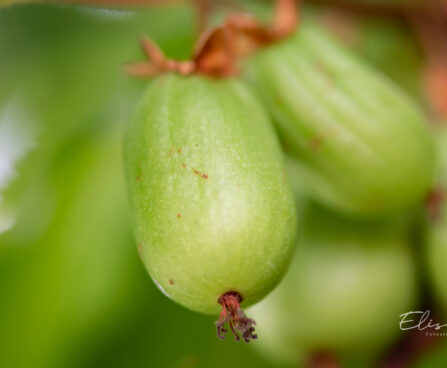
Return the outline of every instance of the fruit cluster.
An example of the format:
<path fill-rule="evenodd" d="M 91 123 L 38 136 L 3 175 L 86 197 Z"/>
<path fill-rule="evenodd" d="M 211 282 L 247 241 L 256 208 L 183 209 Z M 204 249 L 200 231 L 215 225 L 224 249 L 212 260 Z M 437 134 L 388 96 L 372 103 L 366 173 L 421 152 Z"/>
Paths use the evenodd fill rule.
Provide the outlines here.
<path fill-rule="evenodd" d="M 238 341 L 256 339 L 255 324 L 241 309 L 256 303 L 275 290 L 266 300 L 251 310 L 259 326 L 261 350 L 291 360 L 316 352 L 344 353 L 350 351 L 372 354 L 386 347 L 398 333 L 398 316 L 418 306 L 418 277 L 413 248 L 415 228 L 425 230 L 423 238 L 434 287 L 447 315 L 447 208 L 444 203 L 447 166 L 447 134 L 434 134 L 427 114 L 397 83 L 328 34 L 312 15 L 304 15 L 298 25 L 294 1 L 278 0 L 274 23 L 265 25 L 252 16 L 232 14 L 219 26 L 208 31 L 200 38 L 192 61 L 169 61 L 149 39 L 142 44 L 150 61 L 129 66 L 128 71 L 134 75 L 151 77 L 150 84 L 130 122 L 125 145 L 125 160 L 139 253 L 150 275 L 163 293 L 185 307 L 203 313 L 220 315 L 217 325 L 219 337 L 225 337 L 226 323 Z M 434 135 L 441 136 L 437 153 Z"/>

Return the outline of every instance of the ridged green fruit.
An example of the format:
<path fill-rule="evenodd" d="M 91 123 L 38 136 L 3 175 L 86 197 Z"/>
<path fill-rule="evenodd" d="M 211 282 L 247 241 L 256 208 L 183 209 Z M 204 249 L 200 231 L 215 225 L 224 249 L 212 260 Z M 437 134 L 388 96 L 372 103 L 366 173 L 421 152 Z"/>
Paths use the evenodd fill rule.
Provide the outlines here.
<path fill-rule="evenodd" d="M 427 253 L 428 269 L 433 285 L 434 289 L 446 317 L 447 315 L 447 224 L 447 125 L 438 136 L 438 150 L 439 154 L 438 171 L 438 185 L 439 197 L 434 204 L 437 208 L 436 218 L 431 219 L 429 225 L 427 244 Z"/>
<path fill-rule="evenodd" d="M 261 303 L 248 311 L 258 322 L 259 341 L 254 343 L 265 353 L 270 352 L 273 358 L 280 357 L 296 364 L 307 354 L 322 352 L 347 355 L 371 356 L 387 346 L 399 332 L 399 315 L 415 309 L 416 285 L 415 269 L 404 224 L 369 224 L 353 222 L 326 212 L 317 207 L 309 207 L 302 214 L 299 245 L 289 270 L 281 284 Z"/>
<path fill-rule="evenodd" d="M 422 114 L 405 93 L 384 76 L 356 58 L 314 25 L 304 21 L 297 32 L 289 38 L 258 52 L 245 65 L 245 74 L 254 86 L 274 117 L 288 153 L 296 158 L 301 169 L 303 186 L 306 192 L 322 202 L 340 211 L 359 215 L 376 216 L 402 210 L 418 202 L 425 196 L 432 181 L 434 169 L 434 150 L 431 136 Z"/>
<path fill-rule="evenodd" d="M 235 291 L 243 297 L 242 306 L 247 306 L 260 300 L 278 283 L 287 268 L 294 247 L 296 224 L 294 201 L 284 173 L 282 155 L 272 127 L 261 105 L 245 85 L 234 79 L 213 79 L 201 76 L 183 77 L 172 73 L 154 79 L 142 100 L 130 124 L 125 146 L 127 171 L 140 254 L 147 269 L 155 282 L 165 294 L 183 306 L 199 312 L 214 314 L 221 309 L 217 299 L 226 292 Z"/>
<path fill-rule="evenodd" d="M 335 12 L 331 7 L 318 7 L 312 10 L 310 16 L 333 36 L 345 45 L 357 55 L 374 67 L 379 69 L 417 101 L 426 101 L 422 85 L 423 81 L 422 75 L 425 63 L 425 58 L 419 42 L 414 35 L 408 23 L 403 20 L 398 21 L 394 18 L 386 17 L 379 14 L 373 16 L 369 13 L 357 14 Z"/>

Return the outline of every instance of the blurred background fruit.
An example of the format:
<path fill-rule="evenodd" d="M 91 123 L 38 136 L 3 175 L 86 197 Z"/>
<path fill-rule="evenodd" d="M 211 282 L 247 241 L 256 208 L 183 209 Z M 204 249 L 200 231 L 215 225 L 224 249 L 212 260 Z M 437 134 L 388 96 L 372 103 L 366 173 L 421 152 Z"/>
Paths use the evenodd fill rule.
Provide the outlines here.
<path fill-rule="evenodd" d="M 438 186 L 436 190 L 433 194 L 433 203 L 431 203 L 434 212 L 429 220 L 427 246 L 426 250 L 428 263 L 428 271 L 432 281 L 434 290 L 440 304 L 440 309 L 443 316 L 447 318 L 447 223 L 447 131 L 447 126 L 441 126 L 438 138 L 438 149 L 439 153 L 438 172 Z"/>
<path fill-rule="evenodd" d="M 245 74 L 271 112 L 287 153 L 295 158 L 301 172 L 302 187 L 306 194 L 338 211 L 357 216 L 385 216 L 409 209 L 423 200 L 432 184 L 434 169 L 434 150 L 431 136 L 424 114 L 405 92 L 379 72 L 357 58 L 311 22 L 302 19 L 299 30 L 288 39 L 257 52 L 245 66 Z"/>
<path fill-rule="evenodd" d="M 397 336 L 399 330 L 395 328 L 396 316 L 416 306 L 417 285 L 415 268 L 405 224 L 374 224 L 354 222 L 329 213 L 313 205 L 308 205 L 302 215 L 301 238 L 290 271 L 277 289 L 262 303 L 249 310 L 258 322 L 260 339 L 254 345 L 265 351 L 281 348 L 278 352 L 284 357 L 293 357 L 296 352 L 307 353 L 327 353 L 351 356 L 372 357 L 391 343 Z"/>

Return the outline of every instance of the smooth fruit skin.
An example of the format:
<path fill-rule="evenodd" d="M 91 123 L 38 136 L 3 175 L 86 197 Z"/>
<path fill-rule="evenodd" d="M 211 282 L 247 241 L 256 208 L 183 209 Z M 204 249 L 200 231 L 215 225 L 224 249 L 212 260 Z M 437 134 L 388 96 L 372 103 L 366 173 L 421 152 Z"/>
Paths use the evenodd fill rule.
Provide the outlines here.
<path fill-rule="evenodd" d="M 303 186 L 308 194 L 325 204 L 345 213 L 369 216 L 378 216 L 395 212 L 411 207 L 425 196 L 432 182 L 434 173 L 434 149 L 431 135 L 422 114 L 405 93 L 384 76 L 359 60 L 315 26 L 304 20 L 296 33 L 289 38 L 257 53 L 245 65 L 245 75 L 254 86 L 274 117 L 287 152 L 296 158 L 302 174 Z"/>
<path fill-rule="evenodd" d="M 399 315 L 415 309 L 416 289 L 415 267 L 403 224 L 366 224 L 349 221 L 314 207 L 309 207 L 301 215 L 300 240 L 296 253 L 288 272 L 278 287 L 262 302 L 248 311 L 258 323 L 259 340 L 254 343 L 265 353 L 270 352 L 273 359 L 281 357 L 291 363 L 302 360 L 306 354 L 320 352 L 364 357 L 373 355 L 388 345 L 399 332 Z"/>
<path fill-rule="evenodd" d="M 432 283 L 433 288 L 438 298 L 445 316 L 447 316 L 447 199 L 445 196 L 447 193 L 447 125 L 439 132 L 437 141 L 439 154 L 438 167 L 438 176 L 437 181 L 440 189 L 444 194 L 443 202 L 440 207 L 439 215 L 435 218 L 430 220 L 428 232 L 426 252 L 427 256 L 428 270 Z"/>
<path fill-rule="evenodd" d="M 282 155 L 272 127 L 261 105 L 244 84 L 234 79 L 217 80 L 201 76 L 184 77 L 169 74 L 155 78 L 144 96 L 130 124 L 125 146 L 125 157 L 136 232 L 141 257 L 153 280 L 166 295 L 187 308 L 209 314 L 218 313 L 221 307 L 217 301 L 220 295 L 230 291 L 239 292 L 243 298 L 242 308 L 259 301 L 278 283 L 287 268 L 294 247 L 296 228 L 296 217 L 293 198 L 284 173 Z"/>

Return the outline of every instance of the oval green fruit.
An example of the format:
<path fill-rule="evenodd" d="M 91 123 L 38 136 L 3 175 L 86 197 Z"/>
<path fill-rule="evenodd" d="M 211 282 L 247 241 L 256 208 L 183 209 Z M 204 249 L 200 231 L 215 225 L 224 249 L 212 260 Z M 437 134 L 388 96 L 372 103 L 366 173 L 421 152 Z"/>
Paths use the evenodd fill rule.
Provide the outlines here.
<path fill-rule="evenodd" d="M 258 101 L 243 83 L 234 79 L 213 79 L 201 76 L 184 77 L 174 74 L 167 74 L 154 79 L 142 100 L 131 122 L 126 141 L 126 165 L 140 255 L 153 280 L 164 293 L 178 303 L 193 310 L 209 314 L 220 312 L 219 297 L 228 292 L 238 292 L 242 298 L 242 306 L 247 306 L 260 300 L 279 282 L 289 263 L 294 246 L 296 227 L 296 218 L 293 198 L 284 173 L 282 155 L 271 124 Z"/>
<path fill-rule="evenodd" d="M 373 356 L 393 340 L 399 332 L 399 315 L 415 309 L 416 279 L 414 263 L 403 224 L 381 224 L 359 223 L 336 216 L 315 207 L 307 207 L 302 216 L 300 231 L 300 242 L 289 270 L 282 282 L 263 302 L 251 309 L 250 313 L 259 323 L 258 331 L 260 338 L 254 345 L 276 357 L 288 358 L 288 362 L 300 361 L 308 354 L 323 352 L 345 355 Z"/>
<path fill-rule="evenodd" d="M 290 37 L 255 54 L 245 65 L 245 73 L 273 115 L 287 152 L 297 159 L 302 175 L 303 186 L 308 194 L 325 204 L 343 212 L 360 215 L 377 216 L 405 209 L 420 201 L 427 193 L 432 182 L 434 169 L 434 150 L 431 136 L 422 114 L 405 93 L 384 76 L 359 60 L 315 26 L 308 22 L 303 22 L 298 31 Z"/>

